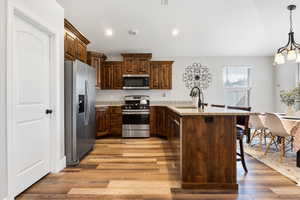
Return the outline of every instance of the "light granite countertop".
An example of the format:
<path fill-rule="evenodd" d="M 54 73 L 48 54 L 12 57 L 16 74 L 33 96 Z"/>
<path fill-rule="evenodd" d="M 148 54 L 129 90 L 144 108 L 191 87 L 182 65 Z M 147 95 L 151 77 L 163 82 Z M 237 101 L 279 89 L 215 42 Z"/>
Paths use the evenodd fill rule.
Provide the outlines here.
<path fill-rule="evenodd" d="M 191 106 L 193 105 L 191 101 L 151 101 L 150 104 L 150 106 L 176 106 L 174 107 L 181 106 Z M 98 108 L 112 106 L 122 106 L 124 103 L 124 101 L 97 101 L 95 107 Z"/>
<path fill-rule="evenodd" d="M 223 115 L 230 116 L 241 116 L 254 115 L 259 113 L 239 110 L 230 109 L 224 108 L 220 108 L 208 106 L 203 109 L 205 110 L 203 110 L 199 108 L 186 108 L 182 107 L 166 106 L 170 109 L 176 113 L 181 116 L 202 115 L 208 116 L 207 115 L 213 116 L 211 115 L 216 115 L 225 116 Z"/>
<path fill-rule="evenodd" d="M 152 102 L 151 102 L 150 106 L 163 106 L 167 107 L 176 113 L 181 116 L 202 115 L 220 115 L 225 116 L 223 115 L 232 116 L 238 116 L 253 115 L 258 114 L 260 113 L 254 112 L 250 112 L 246 111 L 238 110 L 223 108 L 214 107 L 208 106 L 203 110 L 193 106 L 192 102 L 184 101 L 154 101 Z M 111 102 L 97 102 L 95 107 L 98 109 L 102 109 L 101 108 L 105 109 L 110 106 L 120 106 L 124 104 L 123 102 L 119 101 L 115 101 Z"/>

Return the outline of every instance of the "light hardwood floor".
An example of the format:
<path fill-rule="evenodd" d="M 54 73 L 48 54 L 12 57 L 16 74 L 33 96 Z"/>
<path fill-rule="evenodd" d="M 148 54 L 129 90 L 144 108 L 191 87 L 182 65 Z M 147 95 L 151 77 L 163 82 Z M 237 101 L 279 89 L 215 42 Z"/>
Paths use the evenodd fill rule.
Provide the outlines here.
<path fill-rule="evenodd" d="M 186 200 L 195 199 L 226 200 L 241 199 L 245 200 L 300 199 L 300 187 L 298 187 L 291 181 L 265 165 L 248 156 L 247 161 L 249 172 L 246 176 L 239 162 L 238 165 L 238 177 L 239 189 L 238 193 L 234 192 L 199 190 L 183 190 L 178 188 L 179 186 L 177 171 L 174 164 L 174 158 L 167 141 L 159 138 L 139 139 L 116 139 L 112 138 L 97 140 L 93 151 L 83 159 L 79 166 L 72 168 L 68 168 L 60 173 L 48 175 L 19 196 L 17 199 L 80 199 L 119 200 L 125 199 L 136 200 Z"/>

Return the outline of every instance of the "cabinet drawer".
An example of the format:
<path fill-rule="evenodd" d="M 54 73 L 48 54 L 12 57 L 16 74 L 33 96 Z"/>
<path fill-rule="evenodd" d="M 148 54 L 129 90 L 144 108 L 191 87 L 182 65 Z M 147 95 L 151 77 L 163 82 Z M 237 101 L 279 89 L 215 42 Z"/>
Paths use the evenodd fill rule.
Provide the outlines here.
<path fill-rule="evenodd" d="M 111 114 L 119 114 L 121 118 L 121 115 L 122 111 L 121 107 L 117 106 L 119 107 L 112 107 L 110 108 Z"/>
<path fill-rule="evenodd" d="M 122 124 L 122 119 L 111 119 L 111 125 L 114 126 L 121 126 Z"/>
<path fill-rule="evenodd" d="M 116 113 L 118 114 L 114 113 L 111 113 L 111 122 L 112 126 L 118 126 L 118 127 L 122 125 L 122 117 L 121 113 Z M 118 112 L 118 110 L 115 111 Z"/>

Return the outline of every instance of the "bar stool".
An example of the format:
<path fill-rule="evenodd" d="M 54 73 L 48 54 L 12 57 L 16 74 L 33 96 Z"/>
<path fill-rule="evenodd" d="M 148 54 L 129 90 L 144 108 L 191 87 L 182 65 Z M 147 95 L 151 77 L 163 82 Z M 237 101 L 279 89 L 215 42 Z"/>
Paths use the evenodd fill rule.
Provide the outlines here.
<path fill-rule="evenodd" d="M 240 152 L 236 152 L 239 157 L 237 160 L 237 161 L 241 161 L 244 170 L 247 174 L 248 170 L 246 164 L 244 153 L 243 140 L 243 136 L 248 134 L 249 128 L 249 116 L 237 116 L 237 126 L 236 124 L 237 130 L 237 139 L 239 142 Z M 227 106 L 228 109 L 241 110 L 250 112 L 251 111 L 251 107 L 243 107 L 231 106 Z"/>

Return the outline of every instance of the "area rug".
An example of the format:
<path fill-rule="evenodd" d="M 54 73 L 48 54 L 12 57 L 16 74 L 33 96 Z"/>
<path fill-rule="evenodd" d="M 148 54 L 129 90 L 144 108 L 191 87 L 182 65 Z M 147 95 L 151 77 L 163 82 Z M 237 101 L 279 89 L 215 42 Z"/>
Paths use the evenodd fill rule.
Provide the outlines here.
<path fill-rule="evenodd" d="M 296 153 L 294 152 L 287 152 L 286 154 L 286 158 L 282 161 L 280 161 L 280 154 L 275 148 L 275 147 L 271 148 L 269 153 L 265 156 L 264 157 L 265 145 L 263 145 L 263 151 L 260 146 L 260 145 L 255 142 L 253 143 L 256 145 L 252 145 L 244 144 L 244 149 L 246 153 L 265 164 L 266 165 L 277 171 L 288 178 L 297 183 L 298 186 L 300 186 L 300 168 L 296 168 Z"/>

